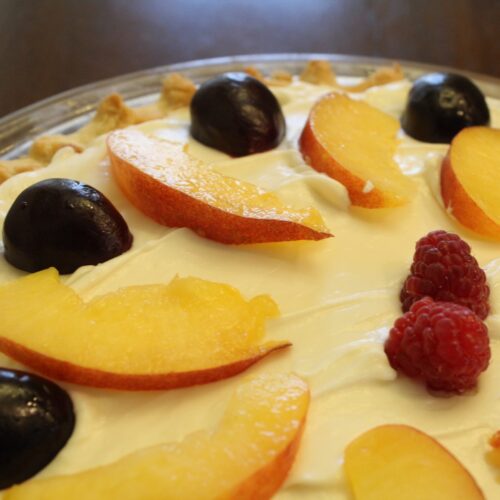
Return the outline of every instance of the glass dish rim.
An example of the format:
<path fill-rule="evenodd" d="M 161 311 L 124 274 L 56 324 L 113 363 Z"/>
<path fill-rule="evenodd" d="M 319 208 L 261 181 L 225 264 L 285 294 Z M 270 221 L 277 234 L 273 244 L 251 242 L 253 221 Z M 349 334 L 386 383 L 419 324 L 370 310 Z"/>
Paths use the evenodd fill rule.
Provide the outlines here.
<path fill-rule="evenodd" d="M 308 61 L 318 59 L 327 60 L 332 63 L 337 74 L 344 76 L 363 76 L 382 66 L 387 66 L 398 62 L 409 79 L 414 79 L 425 73 L 438 71 L 460 73 L 474 80 L 487 96 L 500 98 L 500 78 L 449 67 L 409 61 L 365 56 L 319 53 L 277 53 L 228 56 L 194 60 L 150 68 L 101 80 L 67 90 L 29 105 L 0 118 L 0 159 L 10 159 L 26 154 L 33 139 L 39 135 L 51 133 L 67 133 L 82 126 L 96 108 L 101 99 L 113 92 L 119 92 L 128 102 L 160 93 L 162 79 L 169 73 L 179 72 L 198 83 L 212 76 L 228 71 L 236 71 L 250 65 L 267 72 L 277 69 L 286 70 L 296 74 Z"/>

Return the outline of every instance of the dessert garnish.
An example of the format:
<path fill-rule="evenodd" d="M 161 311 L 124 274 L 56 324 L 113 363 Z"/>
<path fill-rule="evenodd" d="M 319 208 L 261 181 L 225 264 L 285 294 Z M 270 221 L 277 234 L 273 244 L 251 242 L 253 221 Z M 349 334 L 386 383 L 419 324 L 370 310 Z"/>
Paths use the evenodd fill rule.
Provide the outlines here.
<path fill-rule="evenodd" d="M 345 91 L 353 93 L 365 91 L 369 88 L 390 83 L 404 79 L 404 75 L 400 65 L 396 62 L 391 66 L 382 66 L 369 75 L 363 80 L 356 84 L 352 85 L 343 85 L 339 83 L 331 64 L 326 60 L 310 60 L 300 75 L 302 81 L 317 85 L 329 85 Z"/>
<path fill-rule="evenodd" d="M 412 181 L 404 175 L 393 158 L 398 143 L 397 134 L 400 125 L 395 118 L 363 102 L 338 93 L 330 93 L 319 100 L 312 109 L 300 139 L 300 150 L 306 162 L 317 171 L 325 173 L 343 184 L 348 191 L 352 204 L 368 208 L 393 207 L 407 203 L 412 196 L 414 189 Z"/>
<path fill-rule="evenodd" d="M 263 83 L 268 86 L 287 86 L 293 83 L 293 78 L 292 74 L 286 71 L 278 70 L 273 71 L 269 76 L 265 76 L 261 70 L 254 66 L 247 66 L 242 70 L 251 77 L 255 78 Z"/>
<path fill-rule="evenodd" d="M 114 130 L 160 118 L 165 116 L 172 110 L 189 105 L 196 88 L 191 80 L 177 73 L 171 73 L 164 79 L 160 97 L 156 102 L 140 107 L 129 107 L 118 93 L 113 93 L 103 99 L 100 103 L 92 120 L 75 132 L 68 134 L 57 134 L 38 137 L 33 143 L 27 156 L 12 160 L 0 160 L 0 183 L 12 176 L 23 172 L 36 170 L 45 166 L 50 162 L 56 152 L 63 147 L 70 147 L 77 152 L 83 151 L 96 137 Z"/>
<path fill-rule="evenodd" d="M 53 266 L 62 274 L 71 273 L 83 265 L 93 265 L 104 262 L 125 252 L 131 247 L 133 238 L 124 219 L 109 200 L 99 190 L 75 180 L 54 178 L 35 183 L 20 193 L 10 208 L 5 219 L 3 230 L 4 254 L 7 261 L 14 266 L 25 271 L 34 272 Z"/>
<path fill-rule="evenodd" d="M 415 428 L 405 425 L 391 424 L 372 428 L 351 442 L 345 450 L 345 469 L 355 500 L 449 500 L 453 499 L 484 500 L 484 495 L 472 475 L 453 455 L 434 438 Z"/>
<path fill-rule="evenodd" d="M 490 120 L 489 110 L 484 96 L 480 89 L 468 78 L 459 74 L 447 73 L 431 73 L 421 77 L 414 82 L 409 94 L 405 110 L 401 119 L 401 123 L 404 130 L 408 135 L 420 141 L 435 143 L 449 143 L 457 133 L 465 127 L 477 125 L 488 125 Z"/>
<path fill-rule="evenodd" d="M 267 151 L 278 146 L 285 136 L 286 128 L 285 120 L 279 103 L 274 95 L 265 84 L 245 73 L 227 73 L 202 83 L 194 95 L 190 105 L 191 117 L 191 135 L 203 144 L 236 157 Z"/>
<path fill-rule="evenodd" d="M 18 370 L 0 368 L 0 490 L 22 482 L 35 475 L 53 460 L 69 439 L 73 432 L 75 421 L 72 401 L 66 391 L 52 382 L 39 376 Z"/>
<path fill-rule="evenodd" d="M 182 144 L 167 141 L 147 135 L 137 130 L 128 129 L 114 132 L 108 136 L 107 143 L 113 174 L 120 188 L 131 202 L 145 214 L 161 224 L 172 227 L 188 227 L 204 237 L 226 244 L 235 244 L 324 239 L 331 236 L 318 211 L 312 208 L 296 209 L 286 205 L 274 193 L 266 192 L 254 185 L 220 174 L 206 164 L 187 153 Z"/>
<path fill-rule="evenodd" d="M 0 287 L 0 316 L 3 320 L 0 335 L 0 350 L 12 358 L 51 378 L 88 386 L 126 390 L 152 390 L 169 389 L 207 383 L 226 378 L 241 372 L 272 352 L 290 346 L 288 341 L 275 340 L 262 343 L 265 321 L 280 314 L 276 304 L 268 295 L 259 295 L 248 301 L 233 287 L 196 278 L 175 278 L 167 285 L 150 285 L 127 287 L 95 298 L 86 303 L 69 287 L 61 283 L 57 271 L 51 268 L 8 283 Z"/>
<path fill-rule="evenodd" d="M 309 392 L 307 384 L 295 375 L 272 375 L 268 374 L 248 379 L 237 387 L 215 431 L 201 431 L 186 437 L 183 441 L 154 446 L 128 455 L 116 462 L 76 474 L 31 481 L 5 492 L 4 500 L 16 500 L 40 498 L 54 499 L 105 500 L 120 498 L 175 499 L 196 499 L 203 500 L 226 499 L 269 499 L 278 490 L 285 479 L 294 461 L 299 445 L 309 405 Z"/>
<path fill-rule="evenodd" d="M 471 247 L 457 235 L 443 230 L 438 230 L 429 233 L 417 242 L 414 256 L 409 275 L 404 282 L 400 295 L 403 311 L 408 311 L 412 304 L 424 297 L 429 296 L 437 301 L 453 302 L 468 307 L 482 319 L 487 317 L 489 310 L 489 296 L 490 292 L 485 273 L 479 266 L 476 260 L 471 254 Z"/>
<path fill-rule="evenodd" d="M 445 207 L 459 222 L 471 230 L 490 238 L 500 240 L 500 199 L 498 195 L 498 191 L 500 184 L 500 130 L 487 127 L 470 127 L 461 131 L 453 140 L 441 168 L 441 193 Z"/>
<path fill-rule="evenodd" d="M 486 454 L 486 459 L 490 464 L 500 470 L 500 431 L 496 431 L 490 438 L 488 441 L 490 448 Z"/>
<path fill-rule="evenodd" d="M 396 370 L 410 377 L 423 380 L 429 389 L 459 394 L 475 387 L 479 376 L 488 366 L 491 354 L 489 344 L 488 329 L 478 316 L 465 306 L 449 302 L 436 302 L 427 296 L 413 304 L 408 312 L 396 320 L 385 344 L 385 352 L 392 367 Z"/>

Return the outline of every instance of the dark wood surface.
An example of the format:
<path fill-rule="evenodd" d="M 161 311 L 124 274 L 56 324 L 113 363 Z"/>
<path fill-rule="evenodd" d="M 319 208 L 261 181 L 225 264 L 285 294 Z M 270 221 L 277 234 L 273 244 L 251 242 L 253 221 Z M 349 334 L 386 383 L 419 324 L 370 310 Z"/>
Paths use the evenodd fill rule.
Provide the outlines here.
<path fill-rule="evenodd" d="M 286 52 L 322 52 L 376 56 L 446 65 L 500 77 L 500 0 L 0 0 L 0 56 L 2 71 L 0 78 L 0 116 L 43 98 L 73 87 L 101 79 L 155 66 L 201 58 L 236 54 Z"/>

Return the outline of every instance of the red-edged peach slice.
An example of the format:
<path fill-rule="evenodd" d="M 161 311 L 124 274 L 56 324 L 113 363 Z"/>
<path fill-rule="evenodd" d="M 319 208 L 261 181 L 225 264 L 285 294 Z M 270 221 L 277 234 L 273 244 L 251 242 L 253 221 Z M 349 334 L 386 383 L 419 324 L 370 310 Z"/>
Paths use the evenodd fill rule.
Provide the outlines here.
<path fill-rule="evenodd" d="M 251 379 L 240 385 L 233 396 L 217 428 L 213 432 L 202 431 L 187 437 L 183 441 L 156 446 L 133 453 L 114 463 L 72 475 L 29 481 L 22 485 L 14 487 L 4 493 L 4 500 L 45 500 L 68 499 L 91 500 L 130 499 L 154 500 L 163 499 L 176 500 L 195 499 L 199 500 L 228 499 L 241 500 L 270 499 L 284 481 L 294 461 L 299 445 L 309 405 L 309 391 L 306 383 L 294 375 L 265 375 Z"/>
<path fill-rule="evenodd" d="M 161 224 L 172 227 L 188 227 L 200 235 L 222 243 L 233 244 L 272 242 L 299 240 L 320 240 L 331 236 L 319 213 L 313 208 L 295 209 L 286 205 L 273 193 L 264 192 L 255 185 L 222 175 L 188 154 L 180 144 L 148 136 L 137 130 L 127 129 L 113 132 L 108 136 L 107 143 L 113 174 L 120 188 L 131 202 L 145 214 Z"/>
<path fill-rule="evenodd" d="M 412 427 L 404 425 L 384 425 L 370 430 L 360 436 L 348 445 L 345 452 L 345 470 L 355 500 L 449 500 L 453 499 L 484 500 L 484 496 L 473 477 L 455 457 L 432 437 Z"/>
<path fill-rule="evenodd" d="M 0 335 L 0 350 L 12 358 L 52 378 L 83 385 L 124 390 L 150 390 L 169 389 L 207 383 L 229 377 L 241 372 L 272 352 L 290 345 L 288 341 L 271 341 L 262 343 L 265 320 L 278 315 L 277 305 L 268 295 L 261 295 L 247 301 L 231 286 L 193 278 L 175 278 L 170 284 L 129 287 L 93 299 L 86 303 L 69 287 L 61 283 L 56 269 L 48 269 L 3 285 L 0 289 L 0 316 L 3 320 Z"/>
<path fill-rule="evenodd" d="M 403 174 L 393 158 L 398 144 L 397 137 L 399 122 L 394 118 L 362 101 L 354 100 L 340 93 L 331 93 L 321 98 L 313 107 L 299 141 L 300 150 L 306 162 L 317 171 L 324 173 L 340 182 L 346 187 L 353 205 L 369 208 L 382 208 L 403 205 L 411 199 L 414 189 L 412 181 Z"/>
<path fill-rule="evenodd" d="M 500 198 L 498 194 L 500 183 L 500 130 L 484 127 L 470 127 L 462 130 L 453 140 L 441 168 L 441 193 L 444 204 L 448 211 L 462 224 L 473 231 L 487 237 L 500 240 Z"/>

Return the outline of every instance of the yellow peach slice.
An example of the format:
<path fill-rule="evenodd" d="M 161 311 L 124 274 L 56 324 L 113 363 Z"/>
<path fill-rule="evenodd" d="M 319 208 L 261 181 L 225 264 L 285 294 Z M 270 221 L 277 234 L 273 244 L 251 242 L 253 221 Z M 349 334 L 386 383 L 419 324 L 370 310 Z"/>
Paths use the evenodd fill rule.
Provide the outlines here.
<path fill-rule="evenodd" d="M 362 101 L 354 100 L 343 94 L 331 93 L 321 98 L 313 107 L 299 141 L 300 149 L 305 160 L 313 169 L 324 173 L 340 182 L 346 187 L 353 205 L 369 208 L 395 207 L 407 203 L 413 195 L 414 189 L 412 181 L 402 173 L 399 167 L 393 159 L 398 142 L 396 136 L 399 129 L 399 122 L 394 118 Z"/>
<path fill-rule="evenodd" d="M 160 224 L 172 227 L 188 227 L 200 235 L 222 243 L 234 244 L 323 239 L 331 236 L 318 211 L 312 208 L 298 209 L 287 206 L 273 193 L 265 192 L 254 185 L 218 173 L 209 166 L 189 155 L 180 144 L 148 136 L 137 130 L 128 129 L 112 132 L 106 140 L 114 177 L 121 189 L 133 205 Z"/>
<path fill-rule="evenodd" d="M 456 458 L 433 438 L 414 428 L 404 425 L 384 425 L 367 431 L 349 444 L 345 452 L 345 469 L 355 500 L 447 500 L 463 498 L 469 500 L 484 500 L 484 496 L 473 477 Z"/>
<path fill-rule="evenodd" d="M 268 295 L 261 295 L 247 301 L 232 286 L 191 278 L 175 278 L 169 285 L 152 285 L 129 287 L 93 299 L 86 303 L 70 288 L 61 283 L 56 269 L 48 269 L 0 286 L 0 316 L 3 320 L 0 335 L 0 350 L 12 358 L 52 378 L 84 385 L 129 390 L 168 389 L 206 383 L 232 376 L 246 369 L 273 351 L 289 346 L 288 341 L 272 341 L 261 343 L 265 320 L 279 315 L 277 305 Z"/>
<path fill-rule="evenodd" d="M 442 164 L 441 173 L 441 192 L 444 204 L 448 211 L 462 224 L 473 231 L 485 236 L 495 239 L 500 240 L 500 199 L 498 195 L 498 186 L 500 186 L 500 130 L 484 127 L 470 127 L 464 129 L 456 135 Z"/>
<path fill-rule="evenodd" d="M 297 453 L 309 403 L 309 391 L 306 383 L 294 375 L 264 375 L 249 380 L 239 386 L 232 398 L 218 427 L 212 432 L 202 431 L 189 436 L 181 442 L 161 445 L 138 451 L 114 463 L 72 475 L 30 481 L 22 485 L 13 487 L 5 493 L 4 500 L 53 500 L 58 499 L 101 500 L 117 499 L 130 500 L 142 500 L 231 499 L 238 500 L 269 499 L 278 490 L 285 479 Z"/>

